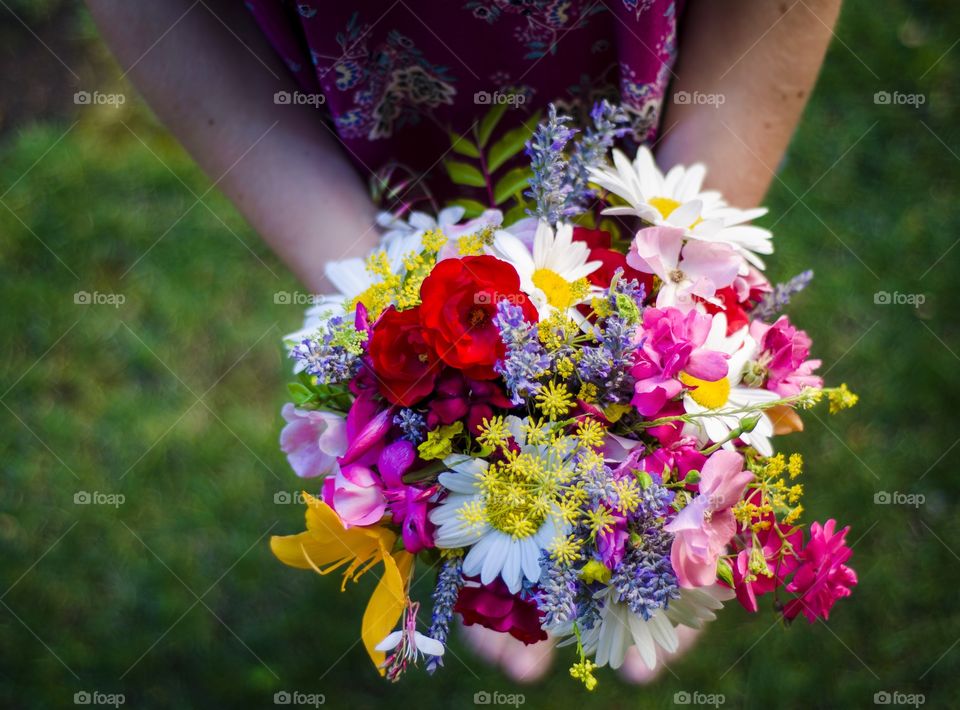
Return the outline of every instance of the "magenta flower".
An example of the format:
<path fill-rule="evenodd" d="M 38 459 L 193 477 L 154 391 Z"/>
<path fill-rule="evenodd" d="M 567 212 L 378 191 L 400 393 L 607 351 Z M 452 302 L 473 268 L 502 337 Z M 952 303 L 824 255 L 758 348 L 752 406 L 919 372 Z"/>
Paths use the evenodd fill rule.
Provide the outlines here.
<path fill-rule="evenodd" d="M 732 508 L 740 499 L 746 486 L 753 478 L 753 474 L 743 470 L 743 456 L 731 451 L 718 450 L 709 457 L 703 467 L 699 484 L 700 492 L 664 529 L 675 535 L 671 550 L 671 562 L 681 587 L 701 587 L 713 584 L 716 580 L 717 561 L 737 531 Z"/>
<path fill-rule="evenodd" d="M 398 440 L 385 447 L 380 455 L 377 467 L 384 485 L 384 495 L 395 524 L 400 525 L 405 549 L 414 554 L 424 549 L 434 547 L 433 536 L 434 528 L 427 518 L 429 499 L 438 491 L 436 486 L 421 488 L 403 483 L 402 477 L 416 461 L 416 452 L 413 444 L 405 440 Z"/>
<path fill-rule="evenodd" d="M 729 286 L 734 282 L 743 260 L 732 247 L 725 243 L 690 240 L 684 245 L 685 230 L 671 227 L 648 227 L 638 232 L 626 257 L 627 263 L 636 270 L 658 276 L 662 281 L 656 304 L 658 308 L 673 306 L 685 312 L 692 310 L 695 304 L 694 296 L 710 301 L 714 299 L 717 290 Z"/>
<path fill-rule="evenodd" d="M 708 336 L 712 321 L 710 316 L 694 311 L 685 314 L 674 308 L 647 308 L 644 312 L 643 327 L 638 336 L 641 340 L 634 367 L 631 372 L 636 381 L 632 403 L 641 414 L 648 417 L 655 417 L 668 401 L 679 395 L 684 388 L 678 377 L 682 371 L 705 381 L 716 381 L 727 375 L 727 355 L 702 348 Z"/>
<path fill-rule="evenodd" d="M 663 445 L 641 459 L 637 468 L 657 477 L 661 477 L 665 470 L 675 472 L 675 477 L 679 480 L 685 479 L 688 473 L 695 470 L 700 472 L 707 458 L 700 453 L 699 446 L 694 438 L 683 437 L 667 445 Z M 689 489 L 698 490 L 695 483 L 694 485 L 687 485 Z"/>
<path fill-rule="evenodd" d="M 760 344 L 758 361 L 765 365 L 768 374 L 766 388 L 775 392 L 782 397 L 789 397 L 797 394 L 806 387 L 822 388 L 823 384 L 822 378 L 813 374 L 814 370 L 820 366 L 821 360 L 808 359 L 812 342 L 806 332 L 793 326 L 787 316 L 781 316 L 772 326 L 759 321 L 751 323 L 750 334 Z"/>
<path fill-rule="evenodd" d="M 295 473 L 302 478 L 309 478 L 334 473 L 338 469 L 337 458 L 343 454 L 347 447 L 346 428 L 342 417 L 332 413 L 297 409 L 292 403 L 286 403 L 280 412 L 287 423 L 280 434 L 280 445 Z"/>
<path fill-rule="evenodd" d="M 362 395 L 357 397 L 351 407 L 346 420 L 346 435 L 348 446 L 341 458 L 341 465 L 349 463 L 361 463 L 369 465 L 376 461 L 383 447 L 386 436 L 392 426 L 392 422 L 395 411 L 394 407 L 383 408 L 376 399 L 373 391 L 365 391 Z"/>
<path fill-rule="evenodd" d="M 836 601 L 852 594 L 851 588 L 858 583 L 856 572 L 845 564 L 853 553 L 844 541 L 849 530 L 849 526 L 835 533 L 836 521 L 830 518 L 822 527 L 817 521 L 810 525 L 810 540 L 800 554 L 801 563 L 793 578 L 786 588 L 789 592 L 800 595 L 786 604 L 784 617 L 792 620 L 802 611 L 811 624 L 818 618 L 828 619 L 830 610 Z"/>

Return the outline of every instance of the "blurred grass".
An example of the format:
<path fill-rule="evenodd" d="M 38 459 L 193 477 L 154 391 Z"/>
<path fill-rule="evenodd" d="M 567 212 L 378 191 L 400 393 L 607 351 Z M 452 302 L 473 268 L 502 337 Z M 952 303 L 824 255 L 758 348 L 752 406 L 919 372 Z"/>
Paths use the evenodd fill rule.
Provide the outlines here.
<path fill-rule="evenodd" d="M 831 382 L 847 381 L 863 398 L 854 412 L 830 418 L 821 409 L 807 418 L 807 431 L 779 444 L 806 454 L 807 520 L 837 517 L 851 526 L 860 585 L 825 624 L 781 629 L 767 609 L 752 617 L 734 605 L 691 652 L 651 688 L 631 688 L 606 671 L 591 696 L 574 686 L 561 662 L 545 682 L 518 688 L 454 644 L 446 671 L 430 680 L 416 673 L 396 687 L 377 679 L 356 639 L 371 579 L 340 595 L 337 581 L 284 568 L 270 556 L 265 536 L 302 528 L 299 506 L 274 504 L 274 494 L 298 487 L 276 444 L 285 378 L 278 337 L 298 325 L 299 307 L 274 304 L 274 293 L 299 287 L 221 196 L 213 192 L 195 205 L 209 183 L 139 104 L 85 109 L 76 124 L 42 121 L 7 136 L 0 148 L 0 291 L 3 323 L 0 549 L 4 562 L 0 594 L 0 705 L 39 709 L 71 705 L 74 691 L 124 692 L 129 707 L 265 707 L 276 690 L 322 693 L 333 707 L 470 705 L 477 690 L 524 693 L 527 706 L 556 708 L 573 702 L 614 708 L 669 704 L 678 690 L 725 694 L 727 707 L 863 707 L 881 690 L 925 694 L 927 707 L 950 707 L 958 693 L 960 618 L 954 604 L 960 575 L 957 460 L 958 256 L 960 49 L 951 50 L 960 10 L 943 4 L 890 2 L 882 13 L 862 0 L 847 3 L 815 95 L 768 200 L 779 246 L 769 274 L 779 280 L 811 266 L 817 277 L 790 312 L 810 332 Z M 918 509 L 873 504 L 877 491 L 922 492 L 927 502 Z M 875 105 L 872 95 L 880 90 L 925 94 L 922 107 Z M 921 308 L 873 303 L 877 291 L 925 294 Z M 73 504 L 77 491 L 123 494 L 120 507 Z M 122 306 L 74 304 L 77 291 L 123 294 Z M 414 589 L 425 599 L 433 583 L 428 573 Z"/>

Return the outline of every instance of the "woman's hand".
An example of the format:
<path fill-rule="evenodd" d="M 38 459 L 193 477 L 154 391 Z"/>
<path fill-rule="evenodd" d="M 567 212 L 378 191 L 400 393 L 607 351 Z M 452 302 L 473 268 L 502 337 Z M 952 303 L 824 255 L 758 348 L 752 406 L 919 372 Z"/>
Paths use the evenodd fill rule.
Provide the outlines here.
<path fill-rule="evenodd" d="M 297 91 L 285 68 L 270 49 L 242 3 L 232 0 L 133 2 L 126 0 L 88 0 L 88 5 L 108 45 L 153 109 L 212 179 L 297 276 L 315 293 L 328 290 L 323 274 L 326 261 L 367 254 L 376 244 L 375 209 L 360 178 L 344 155 L 338 141 L 313 106 L 273 103 L 276 91 Z"/>
<path fill-rule="evenodd" d="M 720 190 L 731 205 L 742 208 L 755 207 L 763 198 L 791 138 L 814 85 L 840 9 L 841 0 L 811 0 L 783 2 L 748 0 L 712 0 L 687 3 L 681 23 L 680 51 L 672 90 L 661 126 L 662 140 L 657 150 L 658 162 L 664 170 L 675 164 L 705 163 L 708 167 L 707 187 Z"/>

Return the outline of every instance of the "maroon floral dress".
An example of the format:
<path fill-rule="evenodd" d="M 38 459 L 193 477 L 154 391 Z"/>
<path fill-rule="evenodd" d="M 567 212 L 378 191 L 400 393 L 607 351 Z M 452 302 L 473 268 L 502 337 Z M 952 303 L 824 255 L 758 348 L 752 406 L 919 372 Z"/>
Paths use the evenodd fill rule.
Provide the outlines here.
<path fill-rule="evenodd" d="M 450 147 L 450 132 L 465 134 L 493 103 L 505 102 L 509 107 L 502 124 L 519 123 L 552 101 L 565 111 L 581 118 L 598 99 L 605 98 L 622 103 L 631 116 L 634 138 L 649 142 L 656 133 L 677 50 L 677 24 L 684 0 L 389 0 L 328 3 L 285 0 L 246 0 L 247 7 L 304 92 L 319 108 L 359 170 L 367 176 L 387 164 L 398 163 L 420 173 L 432 170 Z"/>

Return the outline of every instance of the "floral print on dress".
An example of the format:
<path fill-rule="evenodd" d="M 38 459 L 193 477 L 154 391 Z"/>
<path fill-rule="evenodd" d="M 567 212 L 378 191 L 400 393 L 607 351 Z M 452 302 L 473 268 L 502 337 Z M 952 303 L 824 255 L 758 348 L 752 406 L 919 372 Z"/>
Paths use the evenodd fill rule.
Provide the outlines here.
<path fill-rule="evenodd" d="M 370 47 L 367 41 L 372 25 L 359 23 L 359 13 L 353 13 L 344 31 L 336 33 L 336 42 L 342 52 L 332 64 L 317 63 L 317 72 L 322 82 L 325 76 L 332 73 L 335 78 L 335 86 L 339 91 L 352 92 L 356 108 L 334 119 L 342 136 L 351 138 L 365 136 L 369 141 L 390 138 L 396 130 L 419 122 L 423 112 L 444 105 L 451 105 L 457 92 L 453 85 L 456 80 L 445 66 L 430 63 L 410 38 L 392 29 L 383 43 Z"/>
<path fill-rule="evenodd" d="M 623 104 L 631 117 L 634 139 L 648 143 L 655 140 L 678 49 L 677 26 L 685 0 L 407 0 L 399 4 L 359 0 L 322 4 L 315 0 L 244 0 L 258 25 L 289 69 L 302 92 L 324 95 L 323 109 L 317 113 L 339 140 L 345 153 L 365 179 L 390 164 L 422 177 L 422 185 L 440 196 L 451 188 L 441 162 L 450 145 L 448 132 L 467 136 L 493 102 L 509 102 L 497 129 L 504 132 L 525 122 L 552 102 L 584 121 L 593 103 L 603 98 Z"/>
<path fill-rule="evenodd" d="M 585 2 L 581 0 L 471 0 L 464 5 L 464 9 L 471 11 L 473 16 L 492 25 L 505 16 L 515 16 L 523 19 L 513 28 L 513 36 L 528 50 L 525 59 L 538 59 L 548 54 L 556 53 L 560 38 L 567 32 L 585 27 L 590 16 L 606 10 L 606 6 L 601 1 Z"/>

